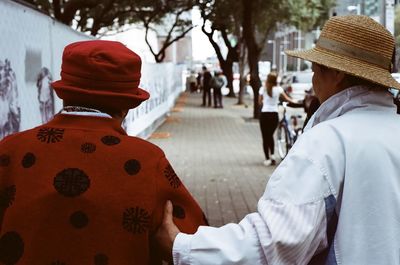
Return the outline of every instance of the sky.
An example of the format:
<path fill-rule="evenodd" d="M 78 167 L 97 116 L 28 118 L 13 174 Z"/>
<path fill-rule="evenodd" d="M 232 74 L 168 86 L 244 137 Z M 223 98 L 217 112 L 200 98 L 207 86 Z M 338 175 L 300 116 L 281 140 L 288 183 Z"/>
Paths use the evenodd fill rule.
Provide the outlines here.
<path fill-rule="evenodd" d="M 202 32 L 201 28 L 202 22 L 200 11 L 197 9 L 193 9 L 192 12 L 192 21 L 194 25 L 198 25 L 191 31 L 192 33 L 192 45 L 193 59 L 196 60 L 204 60 L 209 57 L 214 56 L 215 56 L 215 52 L 206 35 Z"/>
<path fill-rule="evenodd" d="M 116 34 L 112 34 L 108 36 L 103 36 L 102 39 L 113 40 L 121 42 L 134 51 L 140 55 L 144 61 L 150 62 L 154 62 L 154 57 L 150 52 L 148 47 L 144 39 L 144 30 L 139 27 L 130 27 L 130 29 Z M 202 21 L 200 11 L 197 9 L 192 9 L 192 21 L 195 26 L 191 31 L 192 41 L 192 52 L 194 61 L 203 61 L 210 57 L 215 56 L 215 52 L 206 35 L 201 31 Z M 154 33 L 150 33 L 149 39 L 153 46 L 156 46 L 157 41 L 156 37 Z"/>

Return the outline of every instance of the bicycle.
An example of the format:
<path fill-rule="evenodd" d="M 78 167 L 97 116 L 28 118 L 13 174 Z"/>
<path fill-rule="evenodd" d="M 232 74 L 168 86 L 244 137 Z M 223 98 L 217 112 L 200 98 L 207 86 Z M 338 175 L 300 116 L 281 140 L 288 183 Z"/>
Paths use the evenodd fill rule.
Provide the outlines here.
<path fill-rule="evenodd" d="M 301 134 L 302 132 L 302 128 L 299 124 L 298 119 L 302 119 L 302 115 L 293 115 L 288 118 L 287 112 L 287 108 L 288 102 L 283 102 L 279 105 L 283 106 L 283 118 L 279 121 L 277 131 L 277 141 L 278 153 L 281 159 L 282 159 L 286 156 L 290 149 Z"/>

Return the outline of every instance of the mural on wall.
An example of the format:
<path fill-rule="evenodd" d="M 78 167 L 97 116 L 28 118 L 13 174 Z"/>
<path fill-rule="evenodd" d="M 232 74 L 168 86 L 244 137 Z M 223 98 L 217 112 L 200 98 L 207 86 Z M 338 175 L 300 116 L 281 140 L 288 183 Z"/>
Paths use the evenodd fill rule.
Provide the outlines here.
<path fill-rule="evenodd" d="M 8 135 L 19 131 L 20 127 L 21 117 L 21 112 L 20 107 L 18 101 L 18 95 L 16 75 L 12 68 L 9 60 L 6 58 L 4 62 L 0 60 L 0 139 Z"/>
<path fill-rule="evenodd" d="M 43 67 L 37 77 L 37 80 L 36 85 L 38 89 L 38 98 L 40 110 L 41 115 L 42 123 L 46 123 L 47 122 L 53 117 L 54 113 L 54 93 L 52 88 L 50 84 L 51 84 L 52 80 L 52 76 L 48 68 L 44 67 Z"/>

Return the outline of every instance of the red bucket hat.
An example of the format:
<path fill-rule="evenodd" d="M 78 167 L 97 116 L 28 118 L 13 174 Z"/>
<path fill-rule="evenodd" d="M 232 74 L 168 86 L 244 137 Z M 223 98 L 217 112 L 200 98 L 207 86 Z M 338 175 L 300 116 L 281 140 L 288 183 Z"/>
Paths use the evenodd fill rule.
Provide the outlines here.
<path fill-rule="evenodd" d="M 136 107 L 149 98 L 149 93 L 138 87 L 140 82 L 141 72 L 141 58 L 135 53 L 119 42 L 99 40 L 93 40 L 89 41 L 82 41 L 73 43 L 66 46 L 63 53 L 61 71 L 61 79 L 52 83 L 52 86 L 60 98 L 64 100 L 79 104 L 117 109 L 130 109 Z"/>

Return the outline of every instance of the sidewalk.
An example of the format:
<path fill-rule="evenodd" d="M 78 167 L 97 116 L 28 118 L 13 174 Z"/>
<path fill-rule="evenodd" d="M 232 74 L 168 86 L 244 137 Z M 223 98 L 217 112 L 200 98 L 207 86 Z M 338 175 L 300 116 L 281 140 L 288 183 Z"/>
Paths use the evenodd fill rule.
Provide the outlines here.
<path fill-rule="evenodd" d="M 247 214 L 256 210 L 258 200 L 264 191 L 268 179 L 275 167 L 266 167 L 261 163 L 264 159 L 261 135 L 258 121 L 252 120 L 252 107 L 236 106 L 237 99 L 224 98 L 224 109 L 217 109 L 200 107 L 202 95 L 185 93 L 179 99 L 175 108 L 164 124 L 157 130 L 149 140 L 163 149 L 179 177 L 198 201 L 200 205 L 205 212 L 211 225 L 218 226 L 231 222 L 238 222 Z M 247 103 L 251 104 L 251 100 L 247 98 Z"/>

